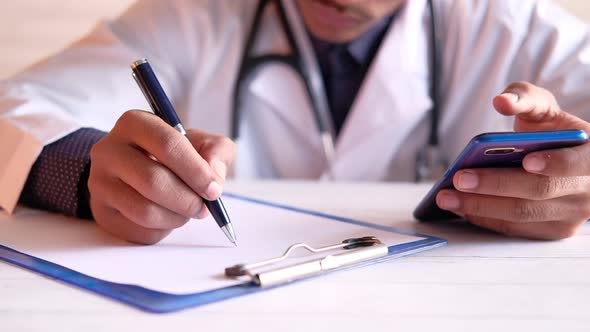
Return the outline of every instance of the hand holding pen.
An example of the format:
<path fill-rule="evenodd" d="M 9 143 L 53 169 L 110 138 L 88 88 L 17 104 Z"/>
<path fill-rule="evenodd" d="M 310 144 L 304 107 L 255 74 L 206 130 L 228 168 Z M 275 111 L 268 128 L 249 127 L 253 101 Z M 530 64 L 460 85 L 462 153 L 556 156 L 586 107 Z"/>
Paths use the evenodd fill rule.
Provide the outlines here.
<path fill-rule="evenodd" d="M 164 238 L 174 229 L 182 226 L 191 218 L 205 218 L 209 212 L 202 198 L 213 201 L 220 197 L 227 169 L 233 161 L 235 154 L 235 147 L 232 141 L 227 138 L 197 130 L 186 130 L 186 137 L 163 120 L 155 115 L 144 111 L 133 110 L 125 113 L 120 117 L 113 129 L 94 145 L 91 155 L 91 164 L 89 180 L 90 203 L 93 216 L 100 227 L 120 238 L 136 243 L 153 244 Z"/>

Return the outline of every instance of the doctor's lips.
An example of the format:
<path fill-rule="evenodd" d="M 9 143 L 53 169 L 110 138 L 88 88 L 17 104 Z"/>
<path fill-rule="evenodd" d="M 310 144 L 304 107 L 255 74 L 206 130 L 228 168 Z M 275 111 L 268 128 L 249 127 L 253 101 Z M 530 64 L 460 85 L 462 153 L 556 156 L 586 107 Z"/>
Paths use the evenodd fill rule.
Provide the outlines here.
<path fill-rule="evenodd" d="M 309 6 L 309 11 L 314 17 L 316 22 L 321 25 L 333 28 L 347 28 L 356 27 L 371 21 L 371 17 L 360 9 L 353 6 L 345 6 L 330 0 L 308 0 Z"/>

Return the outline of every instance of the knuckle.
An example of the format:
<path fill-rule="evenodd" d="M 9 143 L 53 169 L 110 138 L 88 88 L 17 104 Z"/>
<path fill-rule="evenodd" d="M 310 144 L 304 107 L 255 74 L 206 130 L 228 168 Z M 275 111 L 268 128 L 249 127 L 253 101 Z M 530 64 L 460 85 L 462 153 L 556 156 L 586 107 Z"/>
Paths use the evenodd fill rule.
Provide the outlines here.
<path fill-rule="evenodd" d="M 539 204 L 533 204 L 529 201 L 517 199 L 518 200 L 514 200 L 513 214 L 514 214 L 515 221 L 527 222 L 530 221 L 539 221 L 544 214 L 544 208 Z"/>
<path fill-rule="evenodd" d="M 92 147 L 90 151 L 90 161 L 98 159 L 98 155 L 100 155 L 101 150 L 103 142 L 102 143 L 102 139 L 98 141 L 92 146 Z"/>
<path fill-rule="evenodd" d="M 563 158 L 561 167 L 562 166 L 566 174 L 569 174 L 576 171 L 579 165 L 587 165 L 588 157 L 586 153 L 582 153 L 581 149 L 568 148 L 564 148 L 563 151 L 562 158 Z"/>
<path fill-rule="evenodd" d="M 236 143 L 231 139 L 227 137 L 223 136 L 219 136 L 216 140 L 216 145 L 222 148 L 221 151 L 222 151 L 222 155 L 221 157 L 222 159 L 230 162 L 234 159 L 237 149 Z"/>
<path fill-rule="evenodd" d="M 463 204 L 464 208 L 464 212 L 467 214 L 475 216 L 483 216 L 482 205 L 479 199 L 475 198 L 473 198 L 465 197 L 464 200 Z"/>
<path fill-rule="evenodd" d="M 170 132 L 172 133 L 167 133 L 163 135 L 161 149 L 161 154 L 171 157 L 179 157 L 186 153 L 185 137 L 180 134 L 175 132 L 174 133 Z"/>
<path fill-rule="evenodd" d="M 107 147 L 109 134 L 107 134 L 107 135 L 97 141 L 92 147 L 90 151 L 90 159 L 94 164 L 99 163 L 105 158 L 103 157 L 110 155 L 109 150 Z"/>
<path fill-rule="evenodd" d="M 516 81 L 514 82 L 510 83 L 506 90 L 515 90 L 521 93 L 525 93 L 526 94 L 530 93 L 533 89 L 534 87 L 531 83 L 524 81 Z"/>
<path fill-rule="evenodd" d="M 560 109 L 554 95 L 549 90 L 539 87 L 535 87 L 539 92 L 545 99 L 548 104 L 547 106 L 549 111 L 550 110 L 554 108 Z"/>
<path fill-rule="evenodd" d="M 501 193 L 506 192 L 512 184 L 512 182 L 509 177 L 505 176 L 496 176 L 492 178 L 492 183 L 494 190 L 495 193 Z"/>
<path fill-rule="evenodd" d="M 217 144 L 218 144 L 222 146 L 232 148 L 232 149 L 235 148 L 235 144 L 233 140 L 232 141 L 229 137 L 223 136 L 219 136 L 216 138 Z"/>
<path fill-rule="evenodd" d="M 125 126 L 131 124 L 135 123 L 136 119 L 144 112 L 137 110 L 128 110 L 121 115 L 117 121 L 115 125 L 115 127 Z"/>
<path fill-rule="evenodd" d="M 197 176 L 196 180 L 198 184 L 197 187 L 204 191 L 209 184 L 210 183 L 216 180 L 216 174 L 212 168 L 210 167 L 208 163 L 204 162 L 205 163 L 201 163 L 194 165 L 195 173 Z"/>
<path fill-rule="evenodd" d="M 568 174 L 577 175 L 580 171 L 580 165 L 586 165 L 590 164 L 590 154 L 585 151 L 585 149 L 579 148 L 567 147 L 569 148 L 562 148 L 559 154 L 559 158 L 555 160 L 551 154 L 547 153 L 546 158 L 549 159 L 554 159 L 552 162 L 557 164 L 558 167 L 561 168 L 564 174 Z"/>
<path fill-rule="evenodd" d="M 167 179 L 166 172 L 160 167 L 154 167 L 143 171 L 143 176 L 145 183 L 146 189 L 145 187 L 146 192 L 151 193 L 157 192 L 158 189 L 164 187 Z"/>
<path fill-rule="evenodd" d="M 547 199 L 556 197 L 560 191 L 561 185 L 560 181 L 556 177 L 538 176 L 534 186 L 535 186 L 534 190 L 535 190 L 537 200 L 538 199 Z"/>
<path fill-rule="evenodd" d="M 160 214 L 158 213 L 158 209 L 155 204 L 150 202 L 145 202 L 141 203 L 135 202 L 137 203 L 129 205 L 130 211 L 130 216 L 133 221 L 138 224 L 151 229 L 158 228 Z"/>
<path fill-rule="evenodd" d="M 128 110 L 121 115 L 118 119 L 114 126 L 109 135 L 114 135 L 117 137 L 125 137 L 137 135 L 138 133 L 142 133 L 146 132 L 150 135 L 153 130 L 150 129 L 150 121 L 151 117 L 150 113 L 140 110 Z"/>
<path fill-rule="evenodd" d="M 124 128 L 129 128 L 129 126 L 134 124 L 136 115 L 131 111 L 126 111 L 118 118 L 112 130 L 110 131 L 113 133 L 118 133 L 119 131 L 123 131 L 126 129 Z"/>

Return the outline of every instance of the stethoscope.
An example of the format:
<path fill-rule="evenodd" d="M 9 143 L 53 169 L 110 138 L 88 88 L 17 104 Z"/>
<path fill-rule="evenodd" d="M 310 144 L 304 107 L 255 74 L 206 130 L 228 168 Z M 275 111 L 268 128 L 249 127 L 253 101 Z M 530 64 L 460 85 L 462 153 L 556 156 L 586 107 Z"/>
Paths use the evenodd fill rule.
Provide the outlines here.
<path fill-rule="evenodd" d="M 231 125 L 231 138 L 237 141 L 239 134 L 240 112 L 243 102 L 242 83 L 252 74 L 262 66 L 273 62 L 288 65 L 302 77 L 306 91 L 309 96 L 318 129 L 320 133 L 323 151 L 328 165 L 333 163 L 335 148 L 335 135 L 321 72 L 304 24 L 294 1 L 290 0 L 260 0 L 255 11 L 253 22 L 249 31 L 243 51 L 237 79 L 234 84 L 233 93 L 233 105 Z M 441 42 L 437 27 L 437 20 L 433 0 L 428 0 L 428 6 L 430 13 L 430 55 L 429 64 L 432 71 L 429 87 L 429 94 L 433 104 L 430 110 L 430 129 L 427 143 L 416 155 L 416 181 L 429 181 L 437 178 L 444 172 L 447 163 L 441 158 L 439 151 L 439 140 L 438 129 L 440 112 L 439 107 L 439 81 L 442 58 L 440 47 Z M 288 44 L 292 50 L 290 54 L 274 54 L 252 55 L 256 37 L 260 29 L 265 9 L 270 2 L 275 4 L 281 26 L 286 36 Z"/>

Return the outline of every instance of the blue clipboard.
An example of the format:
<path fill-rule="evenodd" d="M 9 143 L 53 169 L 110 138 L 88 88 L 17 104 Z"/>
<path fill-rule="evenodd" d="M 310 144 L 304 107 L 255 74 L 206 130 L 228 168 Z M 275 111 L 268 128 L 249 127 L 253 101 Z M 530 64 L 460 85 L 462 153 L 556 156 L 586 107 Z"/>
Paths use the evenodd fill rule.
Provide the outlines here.
<path fill-rule="evenodd" d="M 111 282 L 93 277 L 52 262 L 23 253 L 5 246 L 0 245 L 0 260 L 38 273 L 61 282 L 93 292 L 142 310 L 154 313 L 167 313 L 195 307 L 210 303 L 221 301 L 235 297 L 272 289 L 283 285 L 262 288 L 252 282 L 190 294 L 174 294 L 162 292 L 134 285 Z M 415 241 L 389 246 L 385 257 L 375 260 L 367 261 L 365 265 L 373 264 L 386 260 L 404 256 L 446 245 L 447 241 L 440 238 L 410 232 L 406 232 L 383 226 L 293 207 L 233 194 L 225 193 L 226 196 L 253 203 L 265 205 L 280 209 L 286 209 L 294 212 L 306 214 L 391 232 L 421 237 L 421 239 Z"/>

